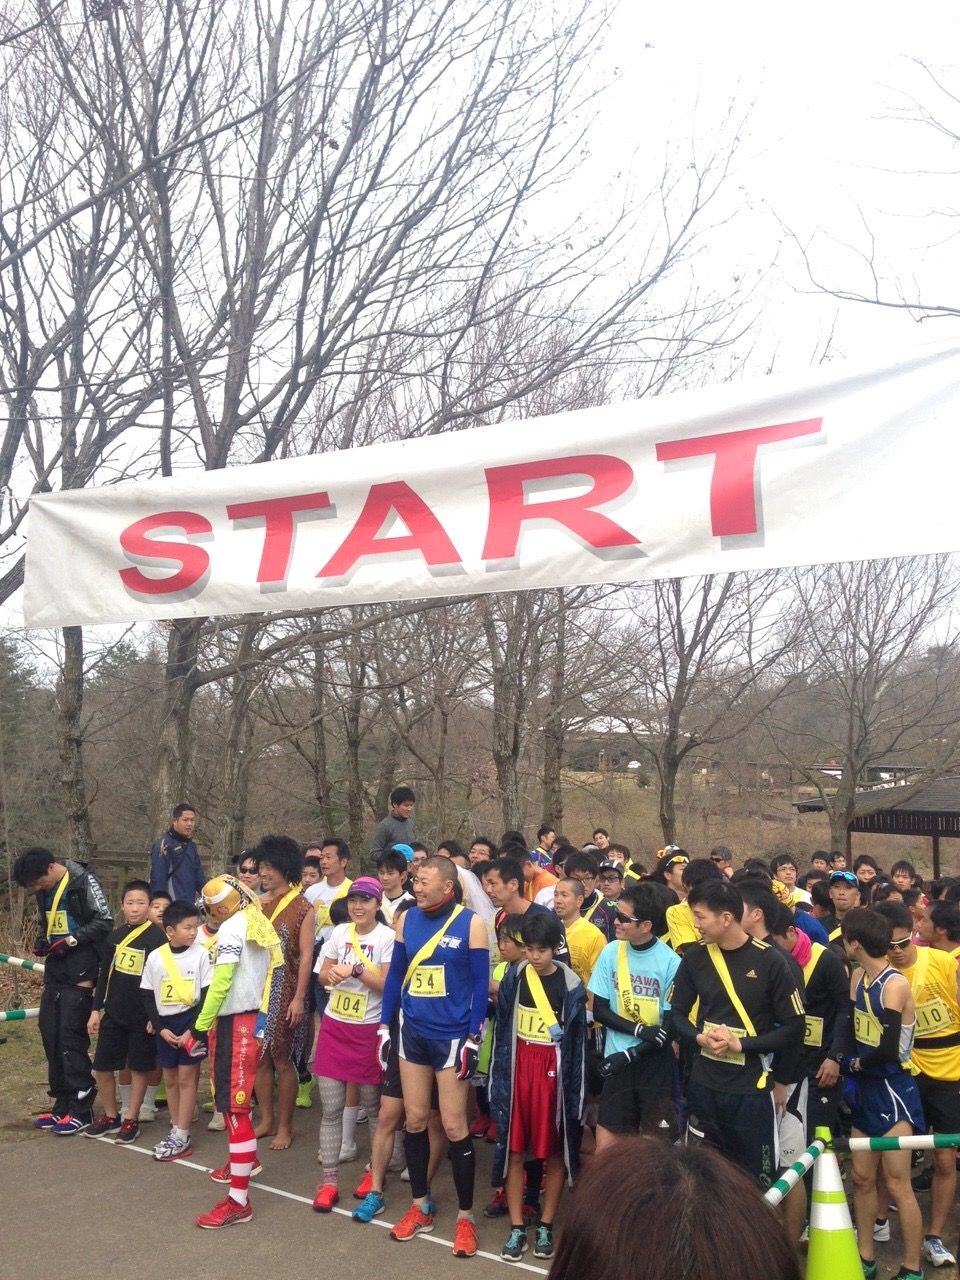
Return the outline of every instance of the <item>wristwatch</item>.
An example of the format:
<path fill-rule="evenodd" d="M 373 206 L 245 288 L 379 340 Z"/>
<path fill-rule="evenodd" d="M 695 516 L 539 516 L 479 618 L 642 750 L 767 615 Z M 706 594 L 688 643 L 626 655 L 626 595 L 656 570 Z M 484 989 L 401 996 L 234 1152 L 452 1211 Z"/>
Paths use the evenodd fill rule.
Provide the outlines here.
<path fill-rule="evenodd" d="M 363 973 L 365 967 L 362 962 L 357 962 L 352 968 L 352 976 L 355 978 L 359 978 Z"/>

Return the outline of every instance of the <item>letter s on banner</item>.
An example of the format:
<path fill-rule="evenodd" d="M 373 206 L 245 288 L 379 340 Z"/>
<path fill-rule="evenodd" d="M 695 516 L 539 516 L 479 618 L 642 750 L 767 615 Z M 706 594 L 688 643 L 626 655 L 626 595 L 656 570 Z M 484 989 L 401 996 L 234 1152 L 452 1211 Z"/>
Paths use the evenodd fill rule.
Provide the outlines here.
<path fill-rule="evenodd" d="M 146 567 L 163 567 L 172 564 L 180 566 L 173 573 L 161 578 L 148 577 L 137 568 L 126 568 L 118 571 L 125 588 L 133 594 L 153 596 L 178 594 L 196 585 L 205 575 L 209 567 L 209 556 L 205 549 L 191 542 L 169 541 L 151 538 L 151 533 L 182 531 L 187 537 L 212 534 L 212 526 L 205 517 L 191 511 L 168 511 L 145 517 L 124 529 L 119 536 L 120 544 L 127 557 Z"/>

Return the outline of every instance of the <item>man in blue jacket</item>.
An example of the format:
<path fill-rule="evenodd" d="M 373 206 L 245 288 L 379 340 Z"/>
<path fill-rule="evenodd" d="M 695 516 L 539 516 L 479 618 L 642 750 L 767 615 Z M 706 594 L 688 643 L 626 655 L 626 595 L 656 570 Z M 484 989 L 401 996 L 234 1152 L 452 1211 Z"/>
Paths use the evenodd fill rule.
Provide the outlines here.
<path fill-rule="evenodd" d="M 196 823 L 196 812 L 190 805 L 181 803 L 173 809 L 171 824 L 164 836 L 151 847 L 150 889 L 152 893 L 161 892 L 169 893 L 172 900 L 184 900 L 192 902 L 200 895 L 207 878 L 200 862 L 197 847 L 192 838 Z"/>

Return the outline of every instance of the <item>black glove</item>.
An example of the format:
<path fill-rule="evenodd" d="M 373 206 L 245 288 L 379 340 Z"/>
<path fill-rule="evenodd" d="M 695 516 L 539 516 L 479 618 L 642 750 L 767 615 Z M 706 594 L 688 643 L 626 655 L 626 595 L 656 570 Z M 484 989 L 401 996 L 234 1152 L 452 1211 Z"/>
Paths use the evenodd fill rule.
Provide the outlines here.
<path fill-rule="evenodd" d="M 664 1047 L 668 1040 L 668 1034 L 665 1026 L 660 1025 L 656 1026 L 642 1026 L 636 1033 L 642 1047 L 649 1049 L 659 1049 Z"/>
<path fill-rule="evenodd" d="M 610 1055 L 602 1059 L 597 1069 L 600 1077 L 605 1080 L 623 1068 L 635 1058 L 635 1049 L 630 1049 Z"/>
<path fill-rule="evenodd" d="M 458 1065 L 457 1076 L 458 1080 L 468 1080 L 476 1074 L 481 1044 L 481 1039 L 468 1036 L 462 1039 L 458 1048 L 455 1061 Z"/>

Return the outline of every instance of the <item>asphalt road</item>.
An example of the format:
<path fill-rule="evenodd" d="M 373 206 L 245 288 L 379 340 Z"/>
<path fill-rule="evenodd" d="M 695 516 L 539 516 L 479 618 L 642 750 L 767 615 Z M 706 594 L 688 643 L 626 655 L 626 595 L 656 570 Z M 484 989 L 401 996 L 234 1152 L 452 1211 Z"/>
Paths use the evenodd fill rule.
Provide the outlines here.
<path fill-rule="evenodd" d="M 508 1229 L 503 1219 L 490 1221 L 477 1214 L 481 1253 L 469 1261 L 450 1255 L 456 1204 L 448 1168 L 442 1166 L 433 1191 L 438 1204 L 434 1233 L 400 1245 L 387 1232 L 409 1205 L 409 1186 L 388 1175 L 386 1215 L 365 1226 L 350 1220 L 353 1186 L 362 1178 L 366 1157 L 366 1126 L 358 1127 L 359 1160 L 341 1167 L 341 1203 L 329 1216 L 312 1212 L 311 1201 L 318 1178 L 314 1111 L 297 1113 L 294 1148 L 275 1154 L 260 1143 L 263 1172 L 251 1183 L 252 1223 L 213 1232 L 199 1230 L 193 1216 L 212 1207 L 225 1193 L 207 1175 L 227 1158 L 226 1135 L 207 1133 L 204 1120 L 194 1130 L 194 1154 L 187 1160 L 162 1165 L 152 1159 L 151 1147 L 166 1132 L 162 1120 L 146 1125 L 136 1145 L 120 1148 L 107 1141 L 41 1134 L 34 1140 L 0 1145 L 0 1200 L 5 1218 L 0 1248 L 0 1280 L 29 1280 L 66 1275 L 75 1280 L 164 1280 L 209 1275 L 238 1280 L 255 1277 L 272 1280 L 319 1274 L 350 1280 L 358 1276 L 416 1272 L 417 1280 L 439 1280 L 462 1268 L 477 1280 L 502 1280 L 506 1268 L 546 1275 L 549 1263 L 506 1263 L 498 1257 Z M 478 1208 L 487 1202 L 491 1147 L 478 1142 Z"/>

